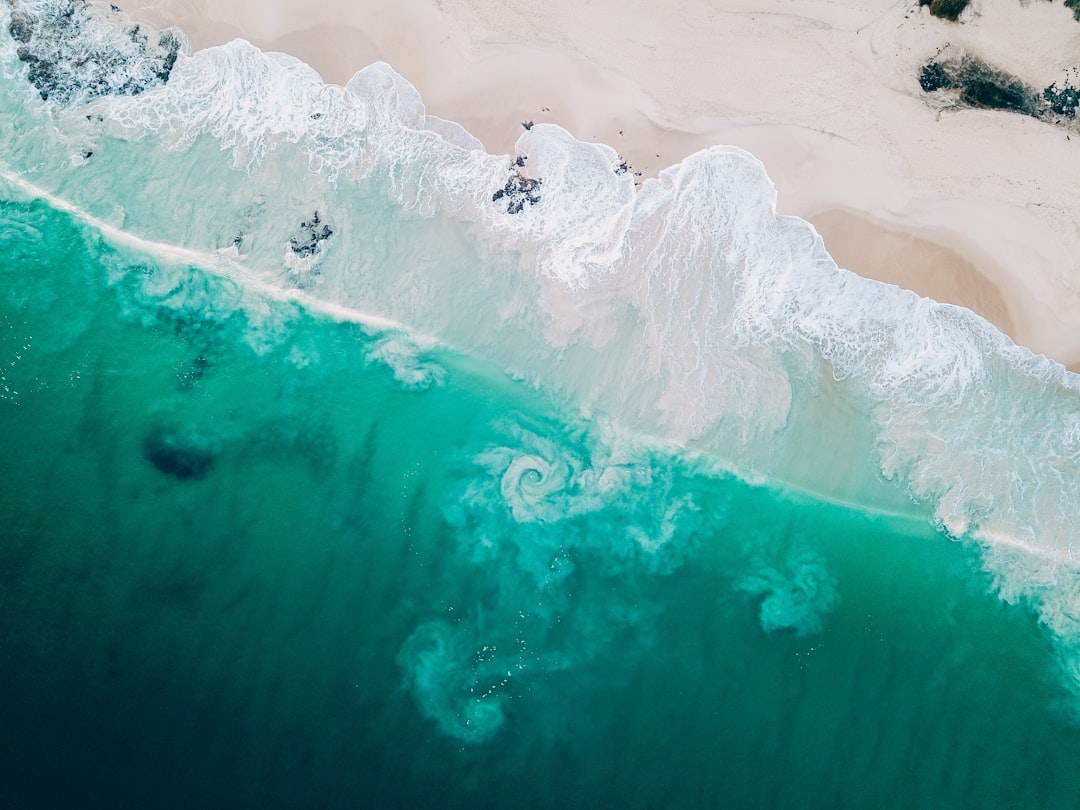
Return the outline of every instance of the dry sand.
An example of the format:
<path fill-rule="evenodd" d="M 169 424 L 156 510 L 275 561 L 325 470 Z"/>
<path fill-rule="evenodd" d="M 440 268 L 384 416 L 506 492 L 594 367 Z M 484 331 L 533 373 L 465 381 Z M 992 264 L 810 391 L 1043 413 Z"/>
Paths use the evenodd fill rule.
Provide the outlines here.
<path fill-rule="evenodd" d="M 746 148 L 763 160 L 778 191 L 778 209 L 811 220 L 842 267 L 940 300 L 971 307 L 1028 348 L 1080 369 L 1080 168 L 1080 136 L 1053 125 L 1010 113 L 957 108 L 920 91 L 917 69 L 946 46 L 978 55 L 1042 89 L 1080 62 L 1080 25 L 1061 4 L 1035 0 L 975 0 L 957 24 L 933 18 L 913 0 L 564 0 L 364 0 L 128 0 L 124 10 L 154 25 L 178 24 L 198 49 L 242 36 L 265 50 L 283 50 L 311 64 L 330 82 L 342 84 L 360 67 L 382 58 L 418 87 L 430 113 L 462 123 L 492 151 L 512 152 L 523 120 L 558 122 L 579 138 L 610 143 L 647 177 L 705 146 L 724 142 Z"/>

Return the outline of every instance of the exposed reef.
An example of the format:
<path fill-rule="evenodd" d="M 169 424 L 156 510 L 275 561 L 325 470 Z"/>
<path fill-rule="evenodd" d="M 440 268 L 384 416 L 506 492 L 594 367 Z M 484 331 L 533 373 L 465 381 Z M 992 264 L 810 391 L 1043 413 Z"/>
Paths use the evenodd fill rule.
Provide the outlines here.
<path fill-rule="evenodd" d="M 109 95 L 136 95 L 168 81 L 181 48 L 181 41 L 174 32 L 167 30 L 150 37 L 137 25 L 129 25 L 119 48 L 115 38 L 100 36 L 101 27 L 118 25 L 119 10 L 114 6 L 107 10 L 91 5 L 84 0 L 68 0 L 48 5 L 44 10 L 33 13 L 17 5 L 12 10 L 7 32 L 17 44 L 17 56 L 28 68 L 27 77 L 44 100 L 63 105 Z"/>
<path fill-rule="evenodd" d="M 322 220 L 317 209 L 311 218 L 300 223 L 300 230 L 298 234 L 290 237 L 289 242 L 290 249 L 297 257 L 306 258 L 313 256 L 321 252 L 323 243 L 330 239 L 334 232 L 332 228 Z"/>
<path fill-rule="evenodd" d="M 540 201 L 540 195 L 537 193 L 542 183 L 541 179 L 528 177 L 519 172 L 528 158 L 520 156 L 510 165 L 510 175 L 504 186 L 493 194 L 492 201 L 497 202 L 504 199 L 507 201 L 507 214 L 517 214 L 521 212 L 526 204 L 534 205 Z"/>

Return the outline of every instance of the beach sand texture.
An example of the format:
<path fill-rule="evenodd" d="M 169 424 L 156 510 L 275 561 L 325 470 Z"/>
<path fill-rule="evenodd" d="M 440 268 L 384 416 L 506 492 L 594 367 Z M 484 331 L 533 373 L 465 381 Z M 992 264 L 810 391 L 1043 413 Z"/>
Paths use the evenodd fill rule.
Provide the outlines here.
<path fill-rule="evenodd" d="M 1039 89 L 1059 80 L 1080 61 L 1080 27 L 1060 3 L 975 0 L 956 24 L 935 18 L 913 1 L 863 0 L 842 3 L 825 0 L 681 0 L 673 3 L 554 0 L 542 5 L 511 0 L 418 0 L 361 3 L 228 0 L 131 0 L 124 10 L 152 24 L 181 26 L 197 50 L 242 36 L 263 49 L 286 52 L 314 66 L 328 82 L 343 84 L 358 68 L 384 59 L 418 88 L 430 114 L 460 122 L 493 152 L 512 152 L 524 120 L 558 123 L 580 139 L 611 144 L 644 179 L 711 144 L 732 144 L 749 150 L 764 162 L 778 191 L 778 211 L 806 218 L 817 227 L 839 266 L 938 300 L 970 307 L 1030 350 L 1080 369 L 1080 233 L 1074 215 L 1080 208 L 1080 139 L 1062 127 L 1013 113 L 960 107 L 921 91 L 918 68 L 946 48 L 981 58 Z"/>

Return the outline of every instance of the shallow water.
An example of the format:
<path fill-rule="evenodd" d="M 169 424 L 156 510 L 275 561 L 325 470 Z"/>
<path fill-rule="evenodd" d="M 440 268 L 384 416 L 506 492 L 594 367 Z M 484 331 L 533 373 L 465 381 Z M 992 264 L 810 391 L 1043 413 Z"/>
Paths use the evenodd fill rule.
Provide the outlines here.
<path fill-rule="evenodd" d="M 1 523 L 0 718 L 5 729 L 0 786 L 6 806 L 323 806 L 1072 806 L 1080 788 L 1080 744 L 1051 644 L 1028 611 L 995 600 L 974 548 L 951 541 L 924 521 L 876 516 L 711 472 L 693 459 L 642 445 L 616 453 L 591 426 L 485 365 L 442 350 L 422 355 L 438 382 L 408 389 L 371 350 L 387 337 L 280 302 L 271 346 L 239 310 L 178 311 L 131 290 L 161 269 L 136 254 L 121 254 L 64 214 L 36 202 L 3 204 L 2 347 L 4 362 Z M 212 458 L 202 473 L 179 477 L 149 459 L 146 439 L 157 431 Z M 201 271 L 186 269 L 181 287 L 212 284 Z"/>

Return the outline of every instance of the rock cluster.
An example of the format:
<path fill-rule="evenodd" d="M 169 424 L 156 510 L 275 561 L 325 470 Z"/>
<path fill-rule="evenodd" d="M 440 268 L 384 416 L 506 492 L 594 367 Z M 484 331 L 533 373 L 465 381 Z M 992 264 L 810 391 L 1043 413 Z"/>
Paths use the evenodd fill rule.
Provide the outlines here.
<path fill-rule="evenodd" d="M 7 32 L 17 44 L 17 55 L 28 67 L 27 77 L 44 100 L 64 105 L 80 100 L 109 95 L 136 95 L 151 87 L 168 82 L 180 49 L 180 40 L 169 30 L 150 37 L 136 24 L 125 28 L 122 20 L 106 19 L 119 11 L 114 7 L 108 12 L 93 7 L 84 0 L 66 0 L 48 6 L 41 12 L 33 13 L 20 7 L 13 8 Z"/>
<path fill-rule="evenodd" d="M 334 233 L 333 229 L 321 219 L 317 209 L 310 220 L 302 221 L 300 225 L 301 235 L 290 237 L 289 244 L 292 251 L 297 257 L 306 258 L 318 254 L 322 248 L 322 243 L 328 240 Z"/>
<path fill-rule="evenodd" d="M 525 163 L 526 157 L 519 157 L 510 168 L 510 175 L 504 186 L 493 194 L 492 201 L 507 200 L 507 214 L 517 214 L 521 212 L 526 204 L 534 205 L 540 201 L 538 191 L 542 183 L 541 179 L 528 177 L 519 172 Z"/>

